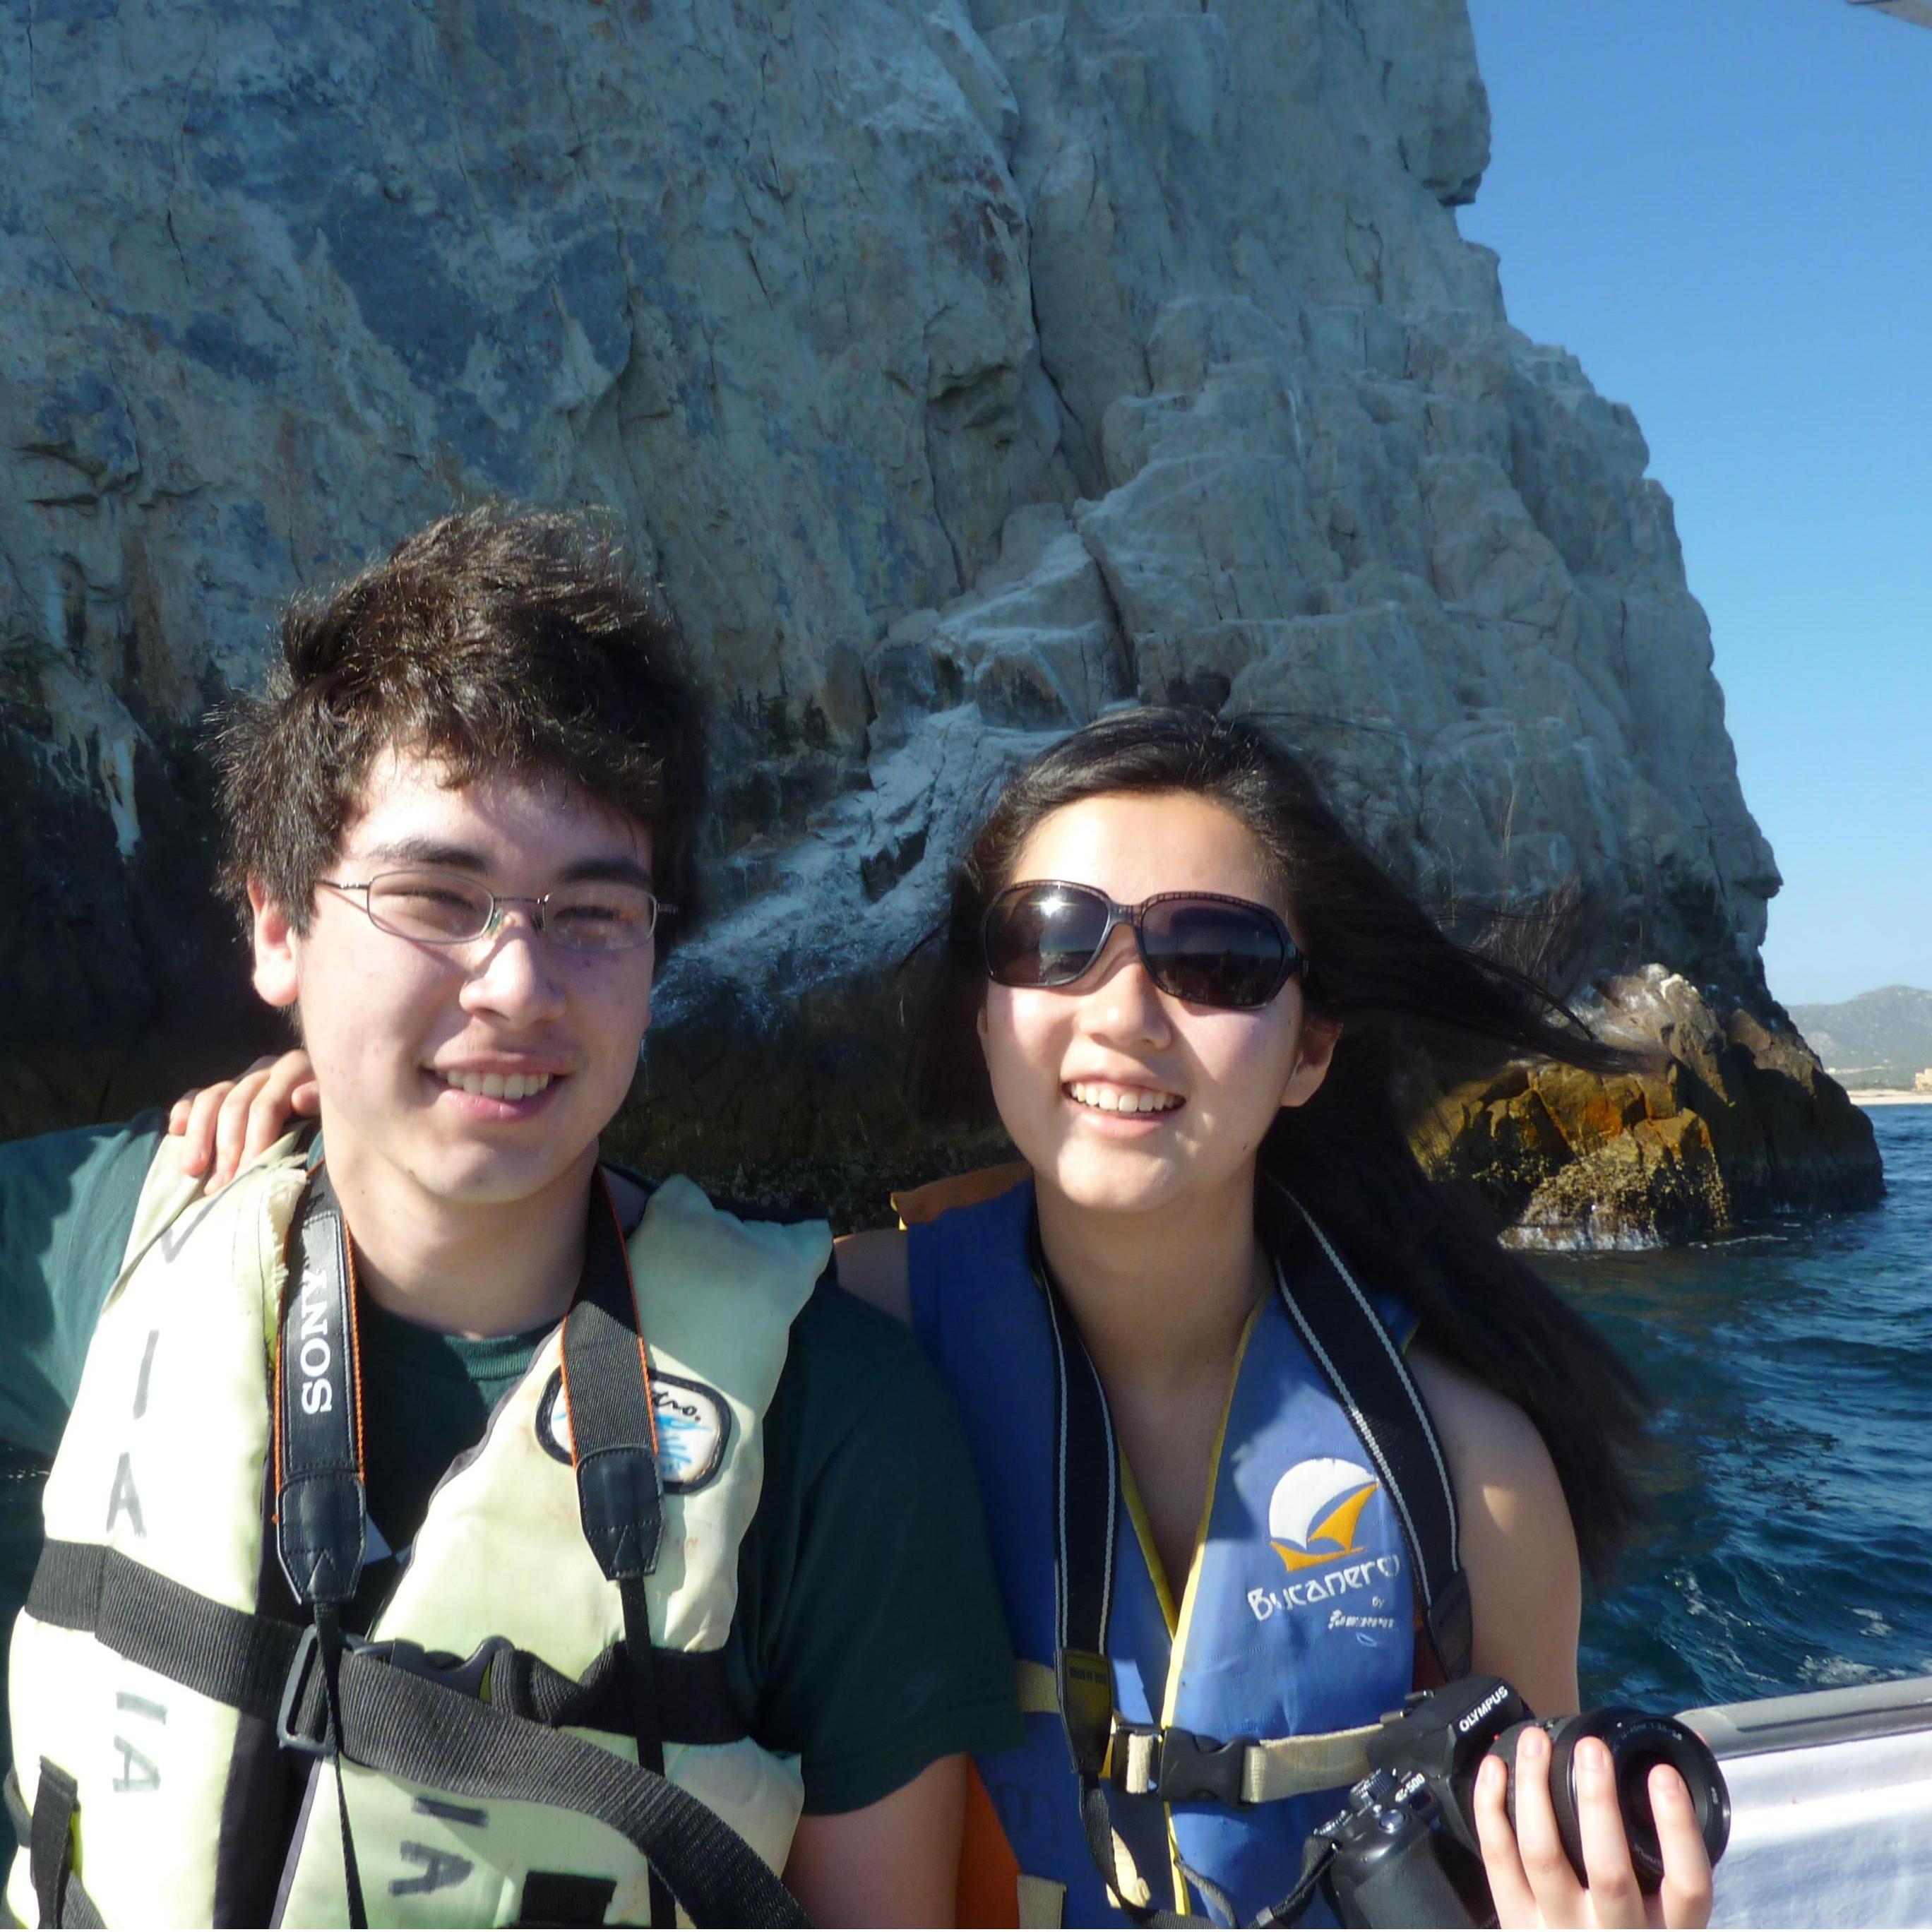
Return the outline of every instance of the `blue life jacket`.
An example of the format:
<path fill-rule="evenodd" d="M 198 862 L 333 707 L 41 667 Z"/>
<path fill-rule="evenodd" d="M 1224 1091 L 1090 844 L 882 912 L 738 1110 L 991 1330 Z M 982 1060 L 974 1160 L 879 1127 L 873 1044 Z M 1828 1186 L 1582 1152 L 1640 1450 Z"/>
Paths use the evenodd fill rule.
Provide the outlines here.
<path fill-rule="evenodd" d="M 1245 1334 L 1192 1568 L 1178 1602 L 1172 1599 L 1131 1478 L 1121 1468 L 1106 1640 L 1117 1712 L 1106 1808 L 1131 1868 L 1115 1855 L 1119 1890 L 1144 1911 L 1235 1912 L 1246 1923 L 1294 1888 L 1307 1834 L 1338 1810 L 1354 1772 L 1343 1769 L 1328 1787 L 1252 1804 L 1166 1802 L 1147 1778 L 1124 1778 L 1123 1749 L 1191 1732 L 1205 1742 L 1298 1739 L 1367 1726 L 1401 1706 L 1414 1678 L 1417 1606 L 1410 1550 L 1381 1471 L 1276 1294 L 1259 1303 Z M 1034 1190 L 1028 1183 L 908 1229 L 911 1308 L 916 1330 L 956 1398 L 970 1438 L 1028 1712 L 1024 1744 L 976 1761 L 1036 1912 L 1042 1881 L 1065 1888 L 1059 1921 L 1076 1925 L 1125 1922 L 1090 1850 L 1067 1738 L 1050 1684 L 1061 1634 L 1056 1602 L 1056 1352 L 1047 1299 L 1029 1262 Z M 1415 1326 L 1404 1305 L 1392 1296 L 1373 1298 L 1397 1349 Z M 1326 1921 L 1318 1898 L 1305 1923 Z"/>

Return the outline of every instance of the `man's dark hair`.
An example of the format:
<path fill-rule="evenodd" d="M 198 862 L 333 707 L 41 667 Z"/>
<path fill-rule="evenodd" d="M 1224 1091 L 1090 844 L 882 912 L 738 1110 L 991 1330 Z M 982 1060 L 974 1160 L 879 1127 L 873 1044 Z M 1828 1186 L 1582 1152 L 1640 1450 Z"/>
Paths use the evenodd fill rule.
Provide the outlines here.
<path fill-rule="evenodd" d="M 225 716 L 216 742 L 227 832 L 223 885 L 246 916 L 250 878 L 305 930 L 315 883 L 337 860 L 373 760 L 385 750 L 415 751 L 442 764 L 453 785 L 495 769 L 562 780 L 650 828 L 656 890 L 688 919 L 694 897 L 691 853 L 703 796 L 703 710 L 662 599 L 628 575 L 607 526 L 591 515 L 488 505 L 444 518 L 403 542 L 390 557 L 328 594 L 296 598 L 281 621 L 281 656 L 262 696 L 238 700 Z"/>

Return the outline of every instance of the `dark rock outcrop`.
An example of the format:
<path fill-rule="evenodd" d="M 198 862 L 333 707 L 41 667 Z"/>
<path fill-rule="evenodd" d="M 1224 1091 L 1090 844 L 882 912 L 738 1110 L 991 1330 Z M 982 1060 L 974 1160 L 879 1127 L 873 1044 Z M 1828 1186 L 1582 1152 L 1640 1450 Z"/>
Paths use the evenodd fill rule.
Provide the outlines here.
<path fill-rule="evenodd" d="M 1726 1234 L 1775 1212 L 1871 1205 L 1882 1190 L 1871 1126 L 1790 1026 L 1768 1024 L 1734 1001 L 1719 1006 L 1682 976 L 1653 968 L 1610 983 L 1590 1016 L 1604 1036 L 1652 1056 L 1650 1066 L 1603 1078 L 1558 1066 L 1514 1066 L 1496 1078 L 1450 1089 L 1423 1124 L 1416 1139 L 1425 1164 L 1441 1175 L 1473 1184 L 1525 1246 L 1642 1247 Z"/>

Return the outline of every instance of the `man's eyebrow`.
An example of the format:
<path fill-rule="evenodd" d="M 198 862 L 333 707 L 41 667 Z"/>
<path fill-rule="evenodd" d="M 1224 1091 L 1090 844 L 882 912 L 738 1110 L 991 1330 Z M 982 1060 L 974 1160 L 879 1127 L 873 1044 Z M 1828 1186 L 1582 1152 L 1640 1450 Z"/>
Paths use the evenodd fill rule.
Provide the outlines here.
<path fill-rule="evenodd" d="M 373 846 L 363 856 L 365 866 L 386 863 L 450 868 L 482 873 L 488 869 L 486 856 L 477 850 L 426 837 L 405 838 Z"/>
<path fill-rule="evenodd" d="M 362 862 L 366 868 L 390 865 L 430 866 L 460 870 L 484 876 L 490 870 L 488 857 L 478 850 L 426 837 L 400 838 L 369 848 Z M 650 868 L 627 854 L 584 858 L 564 868 L 557 876 L 557 884 L 602 881 L 631 883 L 650 889 L 653 880 Z"/>

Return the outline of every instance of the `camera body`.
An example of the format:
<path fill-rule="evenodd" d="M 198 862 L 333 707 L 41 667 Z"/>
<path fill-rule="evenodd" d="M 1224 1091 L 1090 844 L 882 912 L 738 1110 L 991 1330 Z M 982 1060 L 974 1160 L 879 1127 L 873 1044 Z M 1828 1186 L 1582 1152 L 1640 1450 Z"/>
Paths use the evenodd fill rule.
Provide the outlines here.
<path fill-rule="evenodd" d="M 1412 1771 L 1404 1778 L 1383 1768 L 1352 1788 L 1347 1809 L 1318 1834 L 1328 1839 L 1335 1853 L 1324 1882 L 1340 1923 L 1351 1927 L 1424 1926 L 1466 1927 L 1496 1922 L 1480 1860 L 1446 1832 L 1440 1798 L 1424 1774 Z"/>
<path fill-rule="evenodd" d="M 1411 1698 L 1370 1743 L 1370 1775 L 1351 1789 L 1346 1808 L 1314 1836 L 1333 1850 L 1324 1882 L 1340 1921 L 1346 1926 L 1493 1925 L 1495 1913 L 1479 1852 L 1473 1808 L 1474 1784 L 1483 1759 L 1494 1752 L 1511 1767 L 1510 1816 L 1515 1818 L 1514 1761 L 1517 1744 L 1532 1726 L 1552 1737 L 1552 1801 L 1564 1850 L 1580 1880 L 1586 1880 L 1572 1768 L 1576 1744 L 1589 1736 L 1600 1738 L 1611 1753 L 1620 1808 L 1639 1884 L 1652 1889 L 1662 1877 L 1662 1859 L 1646 1791 L 1649 1769 L 1662 1762 L 1677 1769 L 1689 1790 L 1708 1856 L 1714 1864 L 1728 1840 L 1730 1807 L 1721 1773 L 1707 1745 L 1675 1719 L 1614 1706 L 1539 1724 L 1520 1696 L 1499 1678 L 1470 1678 Z"/>

